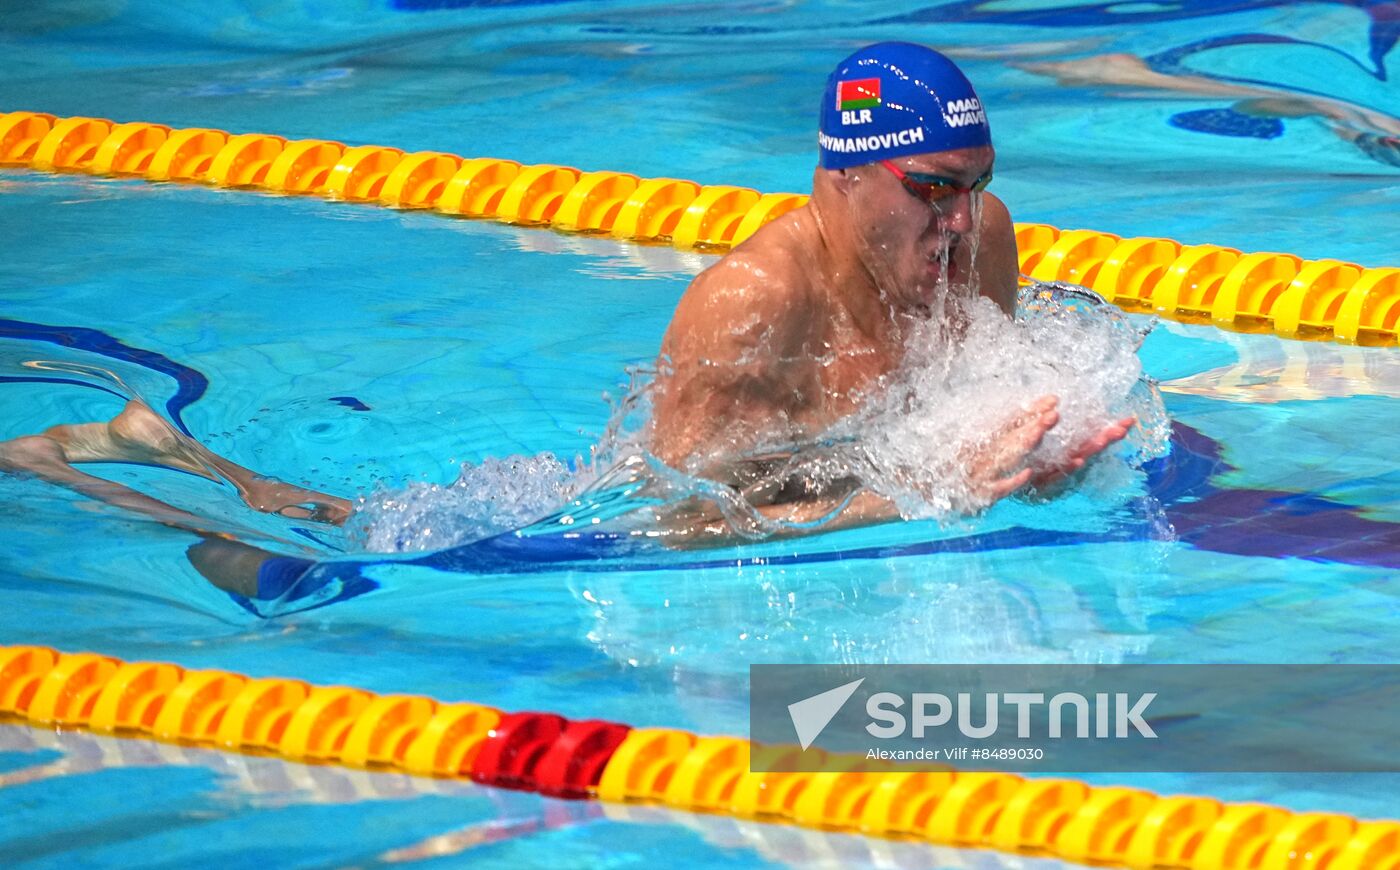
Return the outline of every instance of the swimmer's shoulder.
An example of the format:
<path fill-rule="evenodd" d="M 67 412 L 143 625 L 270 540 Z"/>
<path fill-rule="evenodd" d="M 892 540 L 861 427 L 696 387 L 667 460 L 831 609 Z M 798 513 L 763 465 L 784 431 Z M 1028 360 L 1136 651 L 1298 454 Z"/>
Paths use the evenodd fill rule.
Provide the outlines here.
<path fill-rule="evenodd" d="M 799 259 L 782 245 L 750 245 L 746 241 L 700 274 L 690 285 L 677 308 L 667 340 L 675 340 L 681 332 L 695 335 L 708 342 L 735 342 L 742 345 L 752 345 L 760 340 L 771 345 L 800 345 L 813 322 L 813 297 L 807 276 Z"/>
<path fill-rule="evenodd" d="M 988 192 L 985 196 L 981 217 L 982 240 L 979 251 L 979 261 L 976 267 L 982 294 L 993 300 L 1007 315 L 1014 314 L 1018 289 L 1019 266 L 1014 227 L 1008 208 L 998 197 Z"/>
<path fill-rule="evenodd" d="M 761 258 L 780 270 L 801 271 L 810 256 L 810 248 L 814 241 L 815 232 L 810 210 L 806 204 L 785 213 L 763 225 L 751 236 L 733 249 L 732 253 Z"/>
<path fill-rule="evenodd" d="M 1012 219 L 1007 206 L 1001 199 L 991 192 L 984 193 L 982 219 L 984 229 L 994 230 L 998 235 L 998 241 L 1006 241 L 1006 233 L 1011 232 L 1010 242 L 1014 245 L 1014 229 Z"/>
<path fill-rule="evenodd" d="M 812 301 L 811 257 L 810 240 L 803 224 L 806 208 L 799 208 L 767 223 L 708 270 L 708 275 L 719 287 L 738 286 L 754 289 L 754 304 L 797 314 Z"/>

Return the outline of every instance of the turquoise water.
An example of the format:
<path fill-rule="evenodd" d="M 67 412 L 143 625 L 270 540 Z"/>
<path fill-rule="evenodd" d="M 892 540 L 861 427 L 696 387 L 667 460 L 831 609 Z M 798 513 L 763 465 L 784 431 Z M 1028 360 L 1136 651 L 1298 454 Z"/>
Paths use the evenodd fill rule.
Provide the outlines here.
<path fill-rule="evenodd" d="M 744 733 L 749 662 L 1393 662 L 1400 574 L 1400 474 L 1394 466 L 1400 355 L 1162 324 L 1142 349 L 1179 431 L 1174 450 L 1125 502 L 1080 495 L 1043 507 L 1008 504 L 957 528 L 912 523 L 707 554 L 585 554 L 555 565 L 489 562 L 483 551 L 357 568 L 377 589 L 325 606 L 262 620 L 202 579 L 185 553 L 198 539 L 29 479 L 0 478 L 0 640 L 158 660 L 712 733 Z M 1400 265 L 1400 171 L 1345 135 L 1385 136 L 1400 99 L 1370 57 L 1387 32 L 1361 4 L 1223 4 L 1238 11 L 1157 21 L 1145 10 L 1085 23 L 1064 9 L 1027 22 L 1013 4 L 947 4 L 923 15 L 961 14 L 961 22 L 881 22 L 911 12 L 907 4 L 726 4 L 717 10 L 637 4 L 560 3 L 430 11 L 307 3 L 176 6 L 36 4 L 0 23 L 0 107 L 322 137 L 803 191 L 810 185 L 816 95 L 829 65 L 859 42 L 899 36 L 957 52 L 989 108 L 998 147 L 997 188 L 1017 219 L 1349 259 L 1368 265 Z M 461 463 L 516 454 L 583 454 L 604 426 L 628 365 L 650 362 L 677 298 L 709 257 L 473 221 L 191 187 L 14 172 L 0 171 L 0 317 L 29 325 L 0 336 L 0 377 L 33 375 L 26 358 L 108 367 L 215 451 L 270 475 L 348 496 L 384 482 L 452 481 Z M 399 861 L 437 847 L 458 861 L 537 864 L 568 853 L 596 863 L 880 863 L 883 854 L 855 838 L 648 811 L 639 814 L 486 789 L 0 726 L 0 854 L 11 864 L 177 862 L 214 848 L 229 861 L 343 865 Z M 1120 86 L 1065 86 L 1014 65 L 1128 52 L 1151 59 L 1201 40 L 1263 33 L 1309 42 L 1225 43 L 1175 61 L 1206 77 L 1260 80 L 1291 114 L 1268 115 L 1245 94 L 1202 95 Z M 1393 776 L 1098 776 L 1096 780 L 1378 817 L 1400 813 Z M 274 552 L 326 559 L 348 542 L 308 526 L 251 513 L 226 488 L 160 470 L 109 465 L 89 468 L 219 522 Z M 75 382 L 0 382 L 0 439 L 115 414 L 120 398 Z M 881 843 L 902 863 L 1003 867 L 997 856 Z M 85 328 L 170 360 L 186 381 L 111 356 Z M 1307 89 L 1373 114 L 1300 118 Z M 82 337 L 73 348 L 45 342 L 38 324 Z"/>

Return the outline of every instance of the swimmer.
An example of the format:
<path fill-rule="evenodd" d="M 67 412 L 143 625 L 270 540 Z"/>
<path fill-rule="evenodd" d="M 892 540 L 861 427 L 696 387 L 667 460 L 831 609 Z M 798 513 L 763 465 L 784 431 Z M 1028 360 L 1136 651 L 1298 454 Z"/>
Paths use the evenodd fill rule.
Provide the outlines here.
<path fill-rule="evenodd" d="M 991 179 L 994 155 L 985 114 L 971 85 L 951 61 L 930 49 L 906 43 L 882 43 L 860 50 L 841 63 L 828 81 L 820 119 L 820 156 L 810 203 L 775 220 L 695 279 L 683 297 L 665 334 L 648 438 L 651 452 L 674 468 L 733 484 L 772 518 L 800 523 L 830 513 L 838 494 L 801 482 L 747 486 L 737 456 L 762 445 L 811 443 L 858 408 L 902 362 L 908 332 L 916 323 L 942 319 L 947 340 L 957 340 L 960 310 L 946 300 L 949 286 L 977 288 L 1009 318 L 1016 306 L 1017 262 L 1011 219 L 1003 202 L 983 190 Z M 195 515 L 73 467 L 90 461 L 159 465 L 229 482 L 253 509 L 305 521 L 342 525 L 351 513 L 350 501 L 276 481 L 224 459 L 177 430 L 142 402 L 134 400 L 111 422 L 65 425 L 0 444 L 0 471 L 23 472 L 201 535 L 190 556 L 194 566 L 222 588 L 242 589 L 247 580 L 215 579 L 221 574 L 245 575 L 260 562 L 264 552 L 230 540 Z M 1058 420 L 1056 396 L 1046 396 L 1025 408 L 1009 410 L 1006 422 L 961 457 L 974 496 L 983 506 L 1032 485 L 1043 488 L 1064 479 L 1129 431 L 1133 418 L 1110 421 L 1053 467 L 1029 467 L 1027 458 Z M 874 492 L 856 491 L 838 524 L 874 523 L 899 517 L 892 504 Z M 724 539 L 730 531 L 723 522 L 695 513 L 689 523 L 666 521 L 676 543 Z"/>
<path fill-rule="evenodd" d="M 745 473 L 731 462 L 734 456 L 767 443 L 809 444 L 857 409 L 901 364 L 907 350 L 905 338 L 918 320 L 945 318 L 947 340 L 957 340 L 959 311 L 947 304 L 950 287 L 974 288 L 1010 317 L 1015 309 L 1018 269 L 1012 220 L 1002 200 L 984 190 L 992 177 L 995 154 L 983 106 L 966 77 L 948 58 L 923 46 L 893 42 L 867 46 L 843 60 L 829 78 L 821 105 L 818 160 L 810 202 L 770 223 L 696 278 L 682 298 L 664 338 L 651 427 L 651 450 L 663 461 L 686 472 L 742 484 Z M 1134 419 L 1111 421 L 1054 467 L 1029 468 L 1027 458 L 1058 420 L 1054 395 L 1017 412 L 963 459 L 973 497 L 984 506 L 1032 485 L 1043 489 L 1078 471 L 1096 454 L 1125 437 Z M 760 510 L 769 518 L 798 524 L 829 515 L 843 494 L 778 487 L 782 496 Z M 837 519 L 841 526 L 896 519 L 894 505 L 874 492 L 860 491 Z M 726 535 L 723 521 L 703 521 L 687 530 L 700 535 Z"/>

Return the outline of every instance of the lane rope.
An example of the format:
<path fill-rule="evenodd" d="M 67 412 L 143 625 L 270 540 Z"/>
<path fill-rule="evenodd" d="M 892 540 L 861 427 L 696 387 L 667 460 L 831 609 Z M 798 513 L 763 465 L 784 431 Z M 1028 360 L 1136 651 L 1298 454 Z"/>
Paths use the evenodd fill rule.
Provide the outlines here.
<path fill-rule="evenodd" d="M 252 189 L 503 221 L 719 253 L 743 241 L 768 222 L 806 203 L 808 196 L 666 178 L 645 179 L 626 172 L 590 171 L 550 164 L 526 165 L 506 159 L 470 158 L 434 151 L 405 152 L 398 148 L 310 139 L 292 140 L 269 134 L 235 134 L 208 128 L 173 129 L 164 125 L 18 111 L 0 115 L 0 166 Z M 1373 346 L 1400 345 L 1400 267 L 1369 268 L 1335 259 L 1306 260 L 1288 253 L 1246 253 L 1234 248 L 1083 230 L 1061 230 L 1046 224 L 1015 225 L 1021 272 L 1040 281 L 1063 281 L 1087 286 L 1125 310 L 1245 332 L 1271 332 L 1281 337 Z"/>
<path fill-rule="evenodd" d="M 187 670 L 175 664 L 122 661 L 95 653 L 66 654 L 42 646 L 0 646 L 0 715 L 37 727 L 72 728 L 312 762 L 452 778 L 560 797 L 628 804 L 658 804 L 677 809 L 956 846 L 1058 856 L 1067 860 L 1141 868 L 1208 870 L 1400 870 L 1400 821 L 1361 821 L 1343 814 L 1292 811 L 1260 803 L 1226 803 L 1206 797 L 1163 796 L 1135 788 L 1094 786 L 1069 779 L 1028 779 L 1014 774 L 952 771 L 907 772 L 857 759 L 830 759 L 833 770 L 815 773 L 762 773 L 749 769 L 755 754 L 795 752 L 797 747 L 764 747 L 736 737 L 708 736 L 537 712 L 506 713 L 487 706 L 402 694 L 380 695 L 346 686 L 315 686 L 297 679 L 254 678 L 219 670 Z"/>

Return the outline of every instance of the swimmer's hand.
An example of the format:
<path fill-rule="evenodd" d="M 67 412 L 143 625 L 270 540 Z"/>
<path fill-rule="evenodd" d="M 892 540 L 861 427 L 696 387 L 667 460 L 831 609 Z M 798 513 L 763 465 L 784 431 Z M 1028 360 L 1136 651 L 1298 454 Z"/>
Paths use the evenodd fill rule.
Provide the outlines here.
<path fill-rule="evenodd" d="M 1091 458 L 1124 438 L 1137 421 L 1135 417 L 1126 417 L 1107 425 L 1097 433 L 1087 439 L 1070 452 L 1064 461 L 1056 466 L 1037 468 L 1033 470 L 1029 483 L 1043 494 L 1059 486 L 1070 476 L 1080 471 Z"/>
<path fill-rule="evenodd" d="M 1045 434 L 1059 422 L 1059 415 L 1056 409 L 1058 397 L 1052 395 L 1043 397 L 1006 423 L 981 445 L 968 462 L 968 480 L 972 496 L 987 506 L 1023 488 L 1032 482 L 1036 472 L 1031 468 L 1023 467 L 1028 456 L 1039 445 Z"/>

